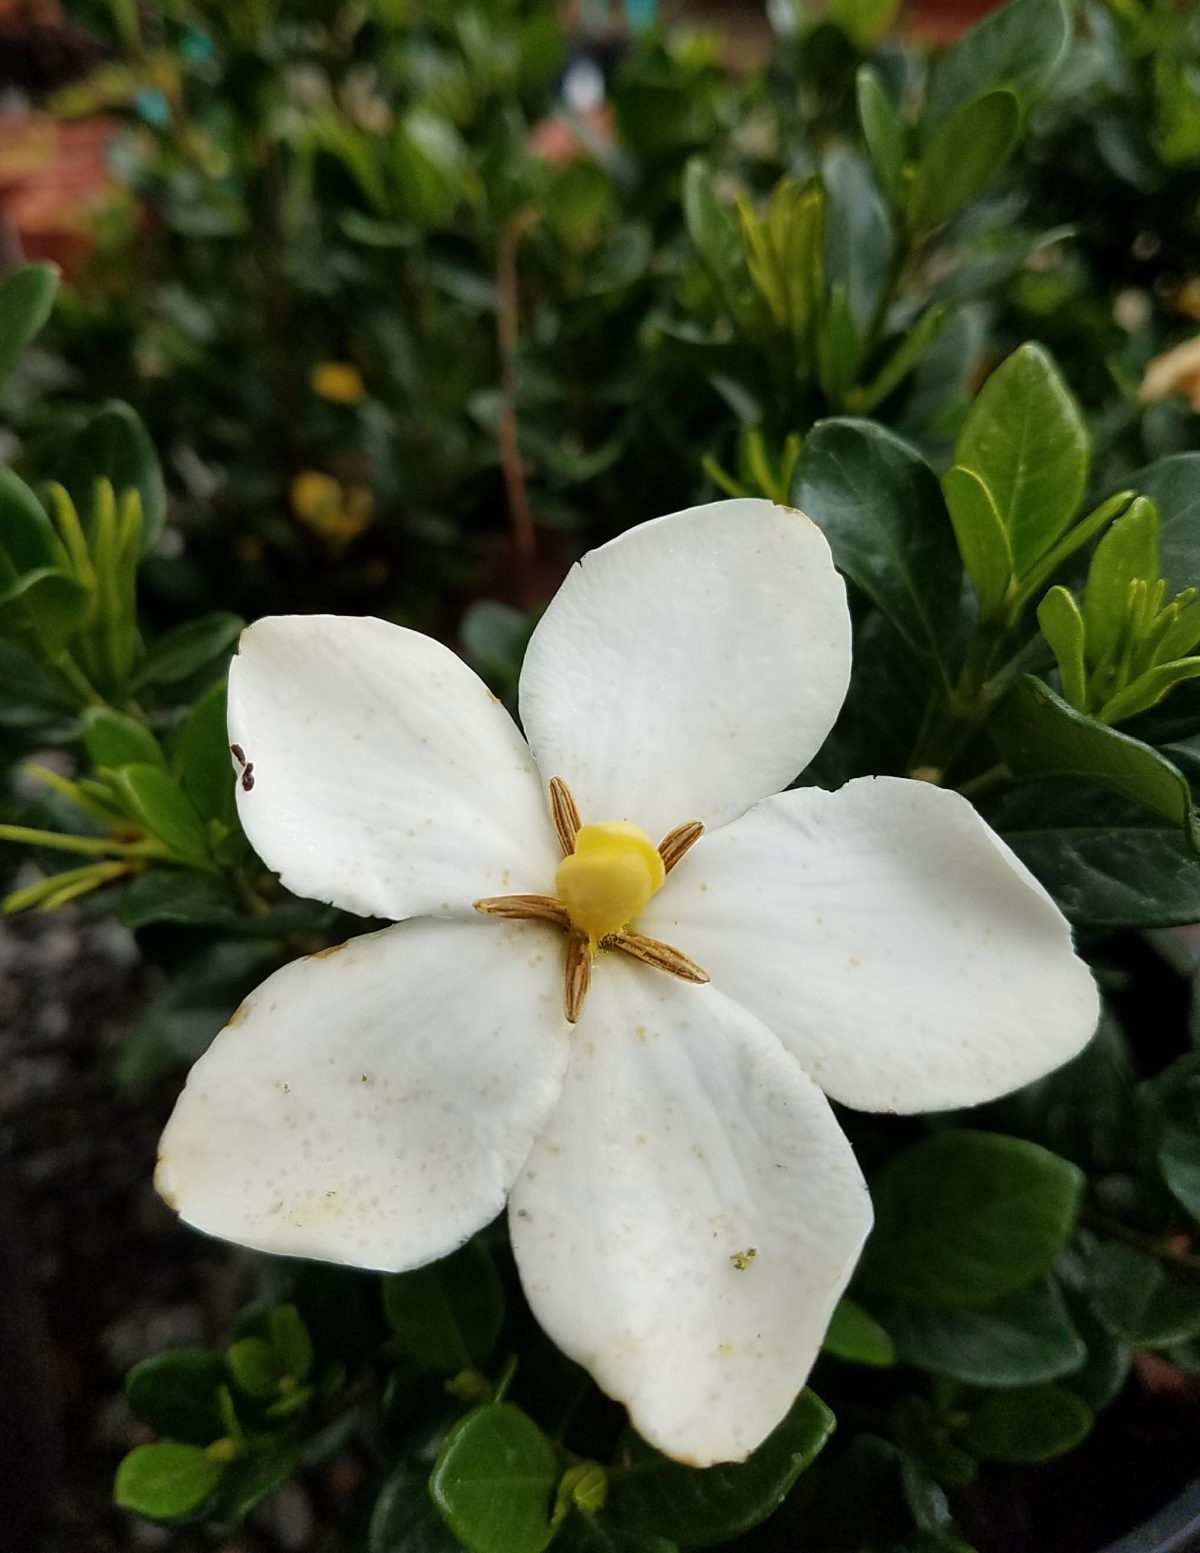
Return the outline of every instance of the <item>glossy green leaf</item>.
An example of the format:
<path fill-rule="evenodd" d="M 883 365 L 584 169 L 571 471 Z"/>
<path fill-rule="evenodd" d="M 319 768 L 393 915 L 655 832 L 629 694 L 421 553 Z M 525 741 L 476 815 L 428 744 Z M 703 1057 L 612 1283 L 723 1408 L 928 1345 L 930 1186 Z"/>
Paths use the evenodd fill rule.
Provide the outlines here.
<path fill-rule="evenodd" d="M 995 615 L 1008 595 L 1012 577 L 1012 554 L 1007 532 L 987 487 L 976 473 L 955 465 L 942 476 L 941 486 L 963 564 L 976 592 L 981 618 L 988 619 Z"/>
<path fill-rule="evenodd" d="M 382 1282 L 385 1316 L 409 1355 L 449 1375 L 485 1365 L 495 1348 L 504 1319 L 504 1290 L 490 1254 L 478 1240 L 473 1240 L 449 1257 L 407 1273 L 385 1277 Z"/>
<path fill-rule="evenodd" d="M 622 1526 L 607 1513 L 591 1514 L 577 1512 L 568 1516 L 554 1540 L 556 1553 L 677 1553 L 677 1544 L 655 1534 Z"/>
<path fill-rule="evenodd" d="M 988 731 L 1002 760 L 1018 777 L 1068 779 L 1097 784 L 1176 823 L 1199 849 L 1200 836 L 1187 780 L 1176 766 L 1150 747 L 1077 711 L 1040 680 L 1025 675 L 1014 684 L 988 723 Z"/>
<path fill-rule="evenodd" d="M 372 1510 L 367 1536 L 367 1553 L 461 1553 L 462 1546 L 439 1513 L 430 1495 L 428 1462 L 404 1457 L 389 1474 L 377 1496 Z"/>
<path fill-rule="evenodd" d="M 1073 595 L 1063 586 L 1054 586 L 1046 595 L 1038 607 L 1037 616 L 1039 626 L 1046 641 L 1054 653 L 1066 700 L 1073 707 L 1080 710 L 1087 704 L 1086 629 L 1083 615 Z"/>
<path fill-rule="evenodd" d="M 1188 587 L 1200 586 L 1200 453 L 1192 452 L 1167 457 L 1141 470 L 1128 482 L 1157 508 L 1159 522 L 1159 572 L 1167 581 L 1169 594 L 1175 594 Z"/>
<path fill-rule="evenodd" d="M 561 1471 L 557 1451 L 531 1418 L 509 1402 L 489 1403 L 468 1413 L 447 1435 L 430 1478 L 430 1491 L 441 1514 L 469 1553 L 542 1553 L 553 1537 L 552 1515 L 554 1494 Z"/>
<path fill-rule="evenodd" d="M 955 462 L 976 474 L 988 489 L 1008 533 L 1017 577 L 1022 578 L 1070 527 L 1084 492 L 1089 464 L 1089 440 L 1081 412 L 1048 354 L 1038 344 L 1025 344 L 1005 360 L 990 376 L 972 407 L 955 447 Z"/>
<path fill-rule="evenodd" d="M 131 678 L 131 688 L 137 691 L 147 686 L 177 683 L 215 663 L 236 641 L 243 627 L 241 617 L 225 612 L 217 612 L 192 619 L 165 633 L 152 643 Z"/>
<path fill-rule="evenodd" d="M 1083 604 L 1089 658 L 1095 664 L 1117 649 L 1128 627 L 1130 607 L 1130 585 L 1138 580 L 1152 588 L 1158 578 L 1158 519 L 1153 504 L 1140 497 L 1135 499 L 1126 513 L 1117 519 L 1099 541 L 1090 563 Z"/>
<path fill-rule="evenodd" d="M 893 205 L 899 204 L 903 186 L 903 167 L 906 153 L 907 129 L 874 69 L 864 64 L 857 73 L 856 84 L 858 114 L 864 137 L 881 189 Z"/>
<path fill-rule="evenodd" d="M 896 1362 L 896 1347 L 890 1335 L 871 1314 L 853 1300 L 844 1296 L 835 1309 L 823 1343 L 823 1351 L 846 1362 L 877 1368 L 889 1367 Z"/>
<path fill-rule="evenodd" d="M 1073 525 L 1024 576 L 1013 600 L 1013 609 L 1021 609 L 1031 598 L 1036 597 L 1050 577 L 1078 550 L 1102 532 L 1130 503 L 1133 493 L 1125 491 L 1111 497 Z"/>
<path fill-rule="evenodd" d="M 145 872 L 131 879 L 122 892 L 117 912 L 118 921 L 133 932 L 158 922 L 192 926 L 232 926 L 243 918 L 243 910 L 234 900 L 223 882 L 211 876 L 173 868 L 162 868 Z"/>
<path fill-rule="evenodd" d="M 216 1394 L 224 1379 L 222 1364 L 216 1355 L 198 1348 L 178 1348 L 155 1355 L 136 1365 L 125 1378 L 125 1395 L 134 1413 L 156 1433 L 195 1445 L 207 1445 L 225 1433 Z"/>
<path fill-rule="evenodd" d="M 3 385 L 25 348 L 41 329 L 50 315 L 59 283 L 59 273 L 56 266 L 46 263 L 26 265 L 9 275 L 0 286 L 0 388 Z"/>
<path fill-rule="evenodd" d="M 1019 139 L 1021 127 L 1021 105 L 1015 93 L 1002 87 L 961 105 L 937 131 L 921 156 L 906 201 L 907 222 L 914 233 L 923 233 L 935 228 L 972 200 L 1007 163 Z"/>
<path fill-rule="evenodd" d="M 842 291 L 857 330 L 865 336 L 877 314 L 890 275 L 895 241 L 892 219 L 865 159 L 841 146 L 827 154 L 821 162 L 821 178 L 826 194 L 825 270 L 830 291 Z"/>
<path fill-rule="evenodd" d="M 123 1459 L 117 1470 L 113 1495 L 120 1507 L 157 1520 L 172 1520 L 196 1510 L 219 1485 L 225 1467 L 197 1445 L 163 1442 L 138 1446 Z"/>
<path fill-rule="evenodd" d="M 949 667 L 960 611 L 961 567 L 936 478 L 915 449 L 873 422 L 851 419 L 819 421 L 805 441 L 793 488 L 793 502 L 819 525 L 829 542 L 838 568 L 853 580 L 882 611 L 911 646 Z"/>
<path fill-rule="evenodd" d="M 1078 1397 L 1065 1388 L 1051 1384 L 997 1393 L 984 1399 L 971 1418 L 963 1437 L 966 1447 L 983 1460 L 1014 1464 L 1033 1463 L 1051 1459 L 1072 1449 L 1089 1434 L 1093 1421 L 1092 1412 Z"/>
<path fill-rule="evenodd" d="M 280 1358 L 271 1342 L 260 1336 L 248 1336 L 234 1343 L 227 1352 L 225 1358 L 230 1375 L 239 1389 L 248 1396 L 257 1400 L 263 1400 L 274 1396 L 278 1390 L 278 1383 L 285 1372 Z"/>
<path fill-rule="evenodd" d="M 957 40 L 934 67 L 921 122 L 922 134 L 928 141 L 962 104 L 995 87 L 1010 87 L 1027 105 L 1036 99 L 1056 73 L 1066 55 L 1071 35 L 1071 15 L 1065 0 L 1014 0 L 987 16 Z"/>
<path fill-rule="evenodd" d="M 60 467 L 61 482 L 68 490 L 80 512 L 90 512 L 97 480 L 107 479 L 118 496 L 131 489 L 138 491 L 142 508 L 141 553 L 148 551 L 162 529 L 166 508 L 165 488 L 157 454 L 142 422 L 132 407 L 114 400 L 104 405 L 72 440 L 64 454 Z"/>
<path fill-rule="evenodd" d="M 834 1427 L 833 1413 L 810 1391 L 804 1391 L 765 1442 L 743 1463 L 696 1470 L 667 1459 L 631 1432 L 624 1437 L 610 1479 L 608 1512 L 627 1527 L 671 1539 L 686 1548 L 711 1546 L 743 1533 L 769 1516 L 825 1445 Z"/>
<path fill-rule="evenodd" d="M 206 865 L 211 860 L 206 827 L 200 815 L 175 780 L 160 767 L 148 764 L 132 764 L 110 773 L 108 780 L 135 820 L 156 837 L 180 860 Z"/>
<path fill-rule="evenodd" d="M 90 707 L 83 716 L 83 743 L 92 766 L 110 768 L 137 763 L 164 766 L 165 758 L 160 745 L 152 732 L 144 724 L 109 707 Z"/>
<path fill-rule="evenodd" d="M 237 779 L 231 757 L 227 728 L 227 679 L 223 677 L 194 703 L 178 734 L 171 756 L 171 770 L 203 819 L 214 819 L 231 829 L 236 823 L 236 799 Z"/>
<path fill-rule="evenodd" d="M 65 567 L 67 563 L 65 551 L 56 536 L 49 517 L 33 491 L 8 468 L 0 467 L 0 584 L 6 587 L 20 574 L 45 567 Z"/>
<path fill-rule="evenodd" d="M 1024 1288 L 982 1306 L 952 1310 L 898 1304 L 886 1306 L 886 1318 L 902 1362 L 968 1385 L 990 1387 L 1030 1385 L 1059 1378 L 1081 1368 L 1088 1352 L 1051 1277 L 1043 1277 Z"/>
<path fill-rule="evenodd" d="M 859 1272 L 863 1284 L 889 1297 L 936 1309 L 984 1305 L 1018 1289 L 1045 1273 L 1073 1230 L 1083 1188 L 1083 1175 L 1073 1164 L 1032 1143 L 991 1133 L 956 1130 L 934 1134 L 889 1158 L 871 1181 L 876 1220 Z"/>
<path fill-rule="evenodd" d="M 294 1304 L 286 1303 L 272 1309 L 268 1318 L 268 1327 L 271 1345 L 286 1375 L 297 1380 L 305 1380 L 312 1370 L 314 1355 L 312 1339 L 307 1326 Z"/>
<path fill-rule="evenodd" d="M 1099 1246 L 1092 1259 L 1090 1289 L 1092 1308 L 1099 1319 L 1116 1337 L 1137 1347 L 1160 1347 L 1200 1336 L 1200 1283 L 1169 1272 L 1160 1260 L 1116 1240 Z"/>

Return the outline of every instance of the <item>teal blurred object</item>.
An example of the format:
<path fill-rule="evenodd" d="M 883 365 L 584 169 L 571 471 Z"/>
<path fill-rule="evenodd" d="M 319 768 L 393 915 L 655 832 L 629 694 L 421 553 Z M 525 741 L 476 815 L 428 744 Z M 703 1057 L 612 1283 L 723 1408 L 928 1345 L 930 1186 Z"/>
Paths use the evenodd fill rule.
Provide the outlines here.
<path fill-rule="evenodd" d="M 645 31 L 653 26 L 657 19 L 657 0 L 624 0 L 624 8 L 626 20 L 632 31 Z"/>

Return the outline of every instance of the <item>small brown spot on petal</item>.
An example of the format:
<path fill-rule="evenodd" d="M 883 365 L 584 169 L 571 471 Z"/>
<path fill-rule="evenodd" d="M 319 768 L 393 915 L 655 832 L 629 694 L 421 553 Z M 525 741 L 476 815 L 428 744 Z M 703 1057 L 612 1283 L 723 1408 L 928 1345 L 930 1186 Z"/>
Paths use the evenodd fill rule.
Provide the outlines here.
<path fill-rule="evenodd" d="M 348 947 L 350 941 L 345 941 L 335 945 L 326 947 L 311 954 L 308 958 L 313 958 L 320 959 L 332 957 Z"/>

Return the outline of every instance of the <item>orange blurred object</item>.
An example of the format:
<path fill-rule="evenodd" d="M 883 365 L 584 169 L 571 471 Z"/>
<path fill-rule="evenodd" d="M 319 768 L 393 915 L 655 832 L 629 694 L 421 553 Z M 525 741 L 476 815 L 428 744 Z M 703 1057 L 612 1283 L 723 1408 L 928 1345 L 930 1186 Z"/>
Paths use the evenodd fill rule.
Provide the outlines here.
<path fill-rule="evenodd" d="M 11 260 L 49 259 L 59 264 L 68 276 L 74 275 L 93 248 L 92 225 L 94 215 L 112 199 L 118 187 L 107 166 L 107 151 L 120 126 L 104 118 L 61 122 L 47 115 L 34 115 L 0 120 L 0 219 L 3 223 Z"/>

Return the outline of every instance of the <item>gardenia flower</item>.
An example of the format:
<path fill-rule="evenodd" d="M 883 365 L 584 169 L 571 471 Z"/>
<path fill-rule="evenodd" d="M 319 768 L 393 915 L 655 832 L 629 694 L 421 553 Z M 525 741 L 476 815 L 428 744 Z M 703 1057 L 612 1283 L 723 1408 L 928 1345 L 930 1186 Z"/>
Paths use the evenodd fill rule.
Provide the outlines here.
<path fill-rule="evenodd" d="M 747 499 L 714 503 L 643 524 L 590 554 L 571 572 L 531 637 L 519 688 L 527 744 L 498 700 L 436 640 L 371 618 L 270 617 L 247 629 L 230 675 L 229 723 L 246 834 L 291 891 L 398 924 L 284 967 L 247 1000 L 194 1068 L 162 1139 L 159 1190 L 192 1225 L 263 1250 L 399 1271 L 446 1255 L 508 1205 L 513 1250 L 530 1306 L 552 1339 L 627 1408 L 644 1438 L 694 1466 L 745 1458 L 780 1420 L 804 1382 L 872 1221 L 865 1182 L 828 1102 L 902 1113 L 975 1104 L 1034 1079 L 1078 1052 L 1097 1022 L 1097 994 L 1058 908 L 961 796 L 923 783 L 883 777 L 779 792 L 810 761 L 836 717 L 848 683 L 851 633 L 844 589 L 822 533 L 799 512 Z"/>
<path fill-rule="evenodd" d="M 1144 405 L 1153 405 L 1175 395 L 1184 395 L 1193 411 L 1200 412 L 1200 336 L 1197 336 L 1152 359 L 1146 367 L 1139 393 L 1139 402 Z"/>

